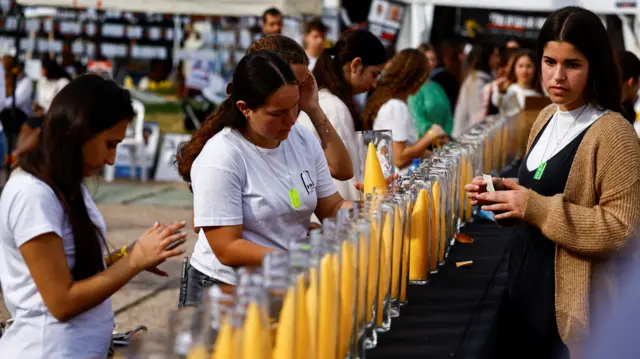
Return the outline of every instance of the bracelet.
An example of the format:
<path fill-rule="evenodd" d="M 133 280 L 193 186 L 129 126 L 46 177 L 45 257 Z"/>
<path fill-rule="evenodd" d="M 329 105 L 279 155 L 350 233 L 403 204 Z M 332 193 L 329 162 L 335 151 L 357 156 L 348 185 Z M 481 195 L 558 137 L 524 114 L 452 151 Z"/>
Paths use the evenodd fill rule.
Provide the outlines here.
<path fill-rule="evenodd" d="M 119 250 L 118 254 L 118 258 L 122 258 L 126 256 L 127 254 L 127 245 L 125 245 Z"/>

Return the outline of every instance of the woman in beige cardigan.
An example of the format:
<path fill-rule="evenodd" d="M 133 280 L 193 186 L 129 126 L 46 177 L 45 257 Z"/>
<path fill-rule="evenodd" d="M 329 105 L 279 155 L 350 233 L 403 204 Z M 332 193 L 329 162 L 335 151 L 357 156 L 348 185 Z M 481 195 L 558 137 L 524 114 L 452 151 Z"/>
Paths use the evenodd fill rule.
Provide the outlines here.
<path fill-rule="evenodd" d="M 598 314 L 609 309 L 616 292 L 616 268 L 630 247 L 632 231 L 640 226 L 640 146 L 633 129 L 620 114 L 620 79 L 605 28 L 596 15 L 582 8 L 569 7 L 556 11 L 548 18 L 540 32 L 538 40 L 542 82 L 553 103 L 541 112 L 529 136 L 528 151 L 519 171 L 517 180 L 493 179 L 497 192 L 486 192 L 486 183 L 479 177 L 465 187 L 470 197 L 485 210 L 494 211 L 497 222 L 517 224 L 518 228 L 510 247 L 508 289 L 502 315 L 509 319 L 499 344 L 509 358 L 557 358 L 578 357 L 578 352 L 588 338 L 591 328 L 598 323 Z"/>

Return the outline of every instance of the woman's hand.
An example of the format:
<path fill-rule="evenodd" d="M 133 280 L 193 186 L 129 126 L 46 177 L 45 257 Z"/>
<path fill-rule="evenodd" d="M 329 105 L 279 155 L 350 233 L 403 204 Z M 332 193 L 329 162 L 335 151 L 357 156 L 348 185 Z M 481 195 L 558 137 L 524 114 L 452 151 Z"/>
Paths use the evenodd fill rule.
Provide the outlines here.
<path fill-rule="evenodd" d="M 299 88 L 299 110 L 303 111 L 308 114 L 312 113 L 320 108 L 319 104 L 318 89 L 317 83 L 315 78 L 313 74 L 308 70 L 306 80 L 301 84 Z"/>
<path fill-rule="evenodd" d="M 442 127 L 436 124 L 434 124 L 430 127 L 429 132 L 432 133 L 436 138 L 440 138 L 448 136 L 447 135 L 445 131 L 444 131 Z"/>
<path fill-rule="evenodd" d="M 185 233 L 175 233 L 185 226 L 186 222 L 173 223 L 168 225 L 161 225 L 157 224 L 148 229 L 135 243 L 129 257 L 129 264 L 137 271 L 148 270 L 155 274 L 154 268 L 169 258 L 183 254 L 184 250 L 175 248 L 170 250 L 165 250 L 169 245 L 176 241 L 183 240 L 188 235 Z"/>
<path fill-rule="evenodd" d="M 514 181 L 503 179 L 502 182 L 506 190 L 505 191 L 487 192 L 478 194 L 476 197 L 479 201 L 492 204 L 483 205 L 481 210 L 494 212 L 496 220 L 513 219 L 523 219 L 529 193 L 528 189 L 515 183 Z"/>
<path fill-rule="evenodd" d="M 499 78 L 495 81 L 497 88 L 499 91 L 499 92 L 503 94 L 506 93 L 508 88 L 511 84 L 511 83 L 507 77 L 503 77 Z"/>
<path fill-rule="evenodd" d="M 467 193 L 467 197 L 471 198 L 472 205 L 484 205 L 490 202 L 481 201 L 478 196 L 486 192 L 487 192 L 487 184 L 483 177 L 484 176 L 478 176 L 473 179 L 471 183 L 465 185 L 464 189 Z M 501 179 L 493 177 L 492 180 L 495 188 L 502 188 L 499 186 Z"/>

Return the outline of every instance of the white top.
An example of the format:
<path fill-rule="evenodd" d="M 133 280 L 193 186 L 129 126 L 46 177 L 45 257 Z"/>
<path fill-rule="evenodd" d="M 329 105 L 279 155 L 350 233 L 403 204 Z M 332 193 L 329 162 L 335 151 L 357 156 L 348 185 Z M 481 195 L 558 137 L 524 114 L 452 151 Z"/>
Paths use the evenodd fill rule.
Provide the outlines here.
<path fill-rule="evenodd" d="M 289 241 L 307 237 L 311 216 L 316 208 L 318 198 L 324 198 L 336 193 L 320 143 L 307 129 L 295 124 L 287 139 L 274 149 L 261 148 L 248 141 L 236 130 L 225 128 L 208 141 L 192 165 L 191 176 L 194 201 L 194 223 L 198 227 L 243 225 L 242 238 L 266 247 L 278 250 L 287 250 Z M 190 263 L 199 271 L 224 283 L 235 284 L 236 277 L 233 269 L 223 265 L 216 257 L 201 229 Z M 301 205 L 294 209 L 288 192 L 293 188 L 297 189 Z"/>
<path fill-rule="evenodd" d="M 54 98 L 60 90 L 66 86 L 70 82 L 67 78 L 62 78 L 55 80 L 50 80 L 43 76 L 38 80 L 37 85 L 36 100 L 37 104 L 43 108 L 47 112 Z"/>
<path fill-rule="evenodd" d="M 325 89 L 319 90 L 319 102 L 320 106 L 331 123 L 334 127 L 338 135 L 343 142 L 351 159 L 354 172 L 354 177 L 349 180 L 345 181 L 334 180 L 337 188 L 344 200 L 360 200 L 360 193 L 355 187 L 358 178 L 362 178 L 361 172 L 363 169 L 360 163 L 359 156 L 359 147 L 356 135 L 354 122 L 347 106 L 336 96 Z M 310 130 L 317 136 L 318 135 L 310 119 L 306 113 L 302 112 L 298 116 L 298 123 Z"/>
<path fill-rule="evenodd" d="M 31 109 L 33 90 L 33 82 L 29 77 L 25 75 L 20 78 L 17 84 L 15 95 L 16 95 L 16 107 L 26 114 L 27 116 L 31 116 Z M 4 108 L 11 108 L 13 105 L 13 98 L 12 94 L 8 94 L 4 101 Z"/>
<path fill-rule="evenodd" d="M 390 99 L 381 106 L 373 123 L 373 130 L 392 130 L 392 138 L 394 142 L 406 142 L 407 147 L 415 144 L 418 140 L 418 132 L 408 106 L 404 101 L 397 99 Z M 408 172 L 409 166 L 402 169 L 395 168 L 399 174 L 404 175 Z"/>
<path fill-rule="evenodd" d="M 114 325 L 111 301 L 107 299 L 96 307 L 64 323 L 55 319 L 47 309 L 19 250 L 20 246 L 40 235 L 52 232 L 61 236 L 69 268 L 75 264 L 75 251 L 72 230 L 59 200 L 48 185 L 24 171 L 16 170 L 12 174 L 0 197 L 0 278 L 5 304 L 15 322 L 0 339 L 0 356 L 4 359 L 21 359 L 70 358 L 75 359 L 106 358 Z M 83 186 L 84 198 L 90 217 L 102 233 L 106 235 L 106 227 L 103 218 L 85 187 Z"/>
<path fill-rule="evenodd" d="M 526 97 L 533 96 L 542 96 L 538 92 L 532 89 L 525 89 L 514 83 L 509 86 L 504 94 L 501 94 L 497 86 L 493 86 L 493 91 L 491 97 L 492 104 L 502 110 L 509 115 L 513 115 L 523 110 L 525 106 Z"/>
<path fill-rule="evenodd" d="M 527 170 L 532 171 L 537 169 L 541 163 L 547 161 L 570 143 L 586 129 L 598 119 L 608 112 L 608 110 L 600 110 L 590 104 L 568 112 L 557 110 L 554 114 L 532 150 L 527 159 Z"/>
<path fill-rule="evenodd" d="M 308 69 L 311 71 L 313 71 L 317 62 L 318 59 L 319 58 L 308 55 L 309 62 Z"/>

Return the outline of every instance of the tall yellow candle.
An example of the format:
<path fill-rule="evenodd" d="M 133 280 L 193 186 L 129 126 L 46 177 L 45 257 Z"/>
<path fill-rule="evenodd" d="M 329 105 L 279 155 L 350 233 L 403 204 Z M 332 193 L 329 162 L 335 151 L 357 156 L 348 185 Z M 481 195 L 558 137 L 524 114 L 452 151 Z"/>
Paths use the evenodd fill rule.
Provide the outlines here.
<path fill-rule="evenodd" d="M 402 255 L 404 238 L 403 237 L 404 224 L 402 220 L 403 214 L 399 212 L 402 210 L 402 206 L 397 206 L 394 216 L 394 224 L 392 265 L 391 298 L 394 299 L 399 298 L 400 284 L 402 269 Z"/>
<path fill-rule="evenodd" d="M 225 318 L 222 324 L 214 345 L 214 349 L 210 359 L 236 359 L 236 354 L 234 348 L 234 331 L 232 327 L 228 318 Z"/>
<path fill-rule="evenodd" d="M 428 232 L 429 228 L 428 223 L 430 221 L 429 214 L 429 207 L 427 199 L 428 195 L 426 189 L 421 189 L 416 200 L 412 215 L 410 248 L 409 275 L 410 280 L 415 281 L 422 281 L 427 280 L 427 274 L 429 262 L 429 247 Z"/>
<path fill-rule="evenodd" d="M 401 279 L 400 288 L 400 302 L 402 303 L 406 302 L 407 298 L 407 288 L 409 276 L 410 260 L 410 250 L 412 235 L 412 220 L 412 216 L 413 210 L 411 205 L 408 205 L 406 210 L 407 222 L 411 222 L 405 228 L 410 230 L 405 230 L 403 241 L 402 275 Z M 424 261 L 427 262 L 427 258 L 424 258 Z"/>
<path fill-rule="evenodd" d="M 265 355 L 264 350 L 265 330 L 262 323 L 262 313 L 257 303 L 250 303 L 248 309 L 243 328 L 242 339 L 242 359 L 264 359 Z"/>
<path fill-rule="evenodd" d="M 444 230 L 443 225 L 444 221 L 441 217 L 440 207 L 440 186 L 438 181 L 434 181 L 432 189 L 432 195 L 431 210 L 432 218 L 431 257 L 431 264 L 430 266 L 431 270 L 436 270 L 439 262 L 439 251 L 441 246 L 440 241 L 440 233 Z"/>
<path fill-rule="evenodd" d="M 387 296 L 390 290 L 391 278 L 391 258 L 393 247 L 393 219 L 390 213 L 386 212 L 385 211 L 382 232 L 382 241 L 380 247 L 380 273 L 378 285 L 377 319 L 377 327 L 381 326 L 383 322 L 384 306 L 384 300 Z"/>
<path fill-rule="evenodd" d="M 335 359 L 337 354 L 338 312 L 338 297 L 335 268 L 337 261 L 337 254 L 328 254 L 321 260 L 320 269 L 320 300 L 318 304 L 318 327 L 317 332 L 318 336 L 317 343 L 317 347 L 318 359 Z"/>
<path fill-rule="evenodd" d="M 307 291 L 304 274 L 300 274 L 297 279 L 296 288 L 296 302 L 295 311 L 296 309 L 295 317 L 296 321 L 295 326 L 295 350 L 296 354 L 295 358 L 311 358 L 313 357 L 310 350 L 310 331 L 309 314 L 306 295 Z M 278 359 L 275 355 L 274 359 Z"/>
<path fill-rule="evenodd" d="M 317 340 L 318 314 L 318 297 L 319 293 L 318 274 L 318 268 L 312 267 L 309 274 L 309 286 L 306 293 L 307 308 L 309 328 L 309 346 L 312 358 L 317 358 Z"/>
<path fill-rule="evenodd" d="M 348 355 L 351 336 L 354 328 L 354 312 L 356 309 L 355 303 L 356 293 L 356 267 L 357 259 L 355 256 L 355 249 L 353 244 L 345 240 L 342 244 L 340 279 L 340 323 L 338 343 L 338 358 L 343 359 Z"/>
<path fill-rule="evenodd" d="M 375 189 L 381 189 L 386 190 L 387 185 L 384 176 L 376 151 L 374 144 L 371 142 L 368 146 L 367 156 L 366 158 L 364 172 L 364 194 L 373 194 Z"/>
<path fill-rule="evenodd" d="M 294 339 L 296 314 L 295 307 L 295 287 L 290 287 L 287 291 L 280 314 L 275 339 L 275 345 L 273 351 L 273 358 L 282 359 L 294 359 Z"/>
<path fill-rule="evenodd" d="M 367 288 L 368 296 L 367 294 L 366 315 L 366 322 L 369 323 L 374 319 L 372 309 L 377 302 L 375 299 L 377 295 L 380 272 L 380 261 L 381 253 L 380 244 L 381 236 L 378 224 L 374 222 L 371 227 L 371 239 L 369 245 L 368 281 Z"/>

